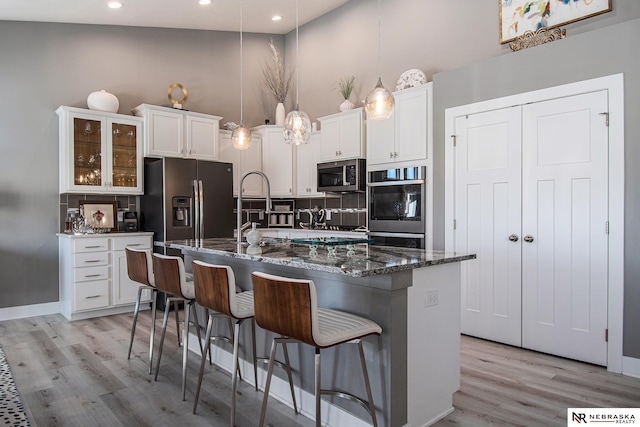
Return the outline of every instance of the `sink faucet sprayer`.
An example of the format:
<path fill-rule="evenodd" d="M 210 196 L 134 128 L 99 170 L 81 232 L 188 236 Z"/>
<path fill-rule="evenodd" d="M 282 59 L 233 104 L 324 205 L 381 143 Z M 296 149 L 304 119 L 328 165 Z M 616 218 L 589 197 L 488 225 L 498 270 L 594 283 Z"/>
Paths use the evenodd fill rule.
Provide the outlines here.
<path fill-rule="evenodd" d="M 243 183 L 246 177 L 252 174 L 256 174 L 262 177 L 265 183 L 266 187 L 266 208 L 265 212 L 269 214 L 271 210 L 270 184 L 267 176 L 262 171 L 253 170 L 245 173 L 240 180 L 238 186 L 237 209 L 237 244 L 241 244 L 243 231 L 247 229 L 251 225 L 250 221 L 242 225 L 242 189 Z"/>

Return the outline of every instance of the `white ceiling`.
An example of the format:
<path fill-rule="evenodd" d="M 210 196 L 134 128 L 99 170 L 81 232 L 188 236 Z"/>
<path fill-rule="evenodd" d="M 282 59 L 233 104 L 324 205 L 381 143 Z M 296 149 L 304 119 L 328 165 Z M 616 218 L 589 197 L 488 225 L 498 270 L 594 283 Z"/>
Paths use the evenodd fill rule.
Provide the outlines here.
<path fill-rule="evenodd" d="M 198 5 L 198 0 L 121 0 L 125 5 L 119 9 L 106 8 L 107 0 L 0 0 L 0 20 L 93 24 L 193 29 L 231 31 L 238 31 L 240 23 L 240 0 L 212 0 L 212 4 L 205 6 Z M 242 0 L 243 20 L 243 29 L 247 32 L 278 34 L 285 34 L 295 28 L 295 0 Z M 299 0 L 299 21 L 302 25 L 346 3 L 349 0 Z M 271 17 L 277 14 L 283 16 L 281 21 L 272 21 Z"/>

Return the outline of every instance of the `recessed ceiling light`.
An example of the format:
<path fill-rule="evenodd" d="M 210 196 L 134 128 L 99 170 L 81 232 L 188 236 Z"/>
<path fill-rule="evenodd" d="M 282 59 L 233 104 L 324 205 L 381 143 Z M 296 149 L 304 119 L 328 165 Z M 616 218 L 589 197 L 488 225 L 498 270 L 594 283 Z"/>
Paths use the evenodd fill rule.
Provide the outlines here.
<path fill-rule="evenodd" d="M 197 2 L 201 5 L 207 5 L 211 4 L 211 0 L 200 0 Z"/>
<path fill-rule="evenodd" d="M 118 1 L 111 1 L 106 5 L 110 8 L 113 9 L 117 9 L 122 7 L 123 5 L 124 4 Z"/>
<path fill-rule="evenodd" d="M 272 17 L 272 21 L 278 21 L 282 19 L 282 16 L 278 15 L 275 15 Z"/>

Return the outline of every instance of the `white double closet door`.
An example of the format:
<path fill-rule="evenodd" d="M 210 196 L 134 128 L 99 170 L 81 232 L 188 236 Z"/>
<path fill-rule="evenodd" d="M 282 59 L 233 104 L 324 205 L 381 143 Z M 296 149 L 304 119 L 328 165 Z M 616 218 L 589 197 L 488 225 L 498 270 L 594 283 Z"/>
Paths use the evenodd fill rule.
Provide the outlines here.
<path fill-rule="evenodd" d="M 455 151 L 455 250 L 476 253 L 478 259 L 462 263 L 462 332 L 469 335 L 601 365 L 607 365 L 606 331 L 607 327 L 608 203 L 608 145 L 607 114 L 607 91 L 600 91 L 459 117 L 455 121 L 456 146 Z"/>

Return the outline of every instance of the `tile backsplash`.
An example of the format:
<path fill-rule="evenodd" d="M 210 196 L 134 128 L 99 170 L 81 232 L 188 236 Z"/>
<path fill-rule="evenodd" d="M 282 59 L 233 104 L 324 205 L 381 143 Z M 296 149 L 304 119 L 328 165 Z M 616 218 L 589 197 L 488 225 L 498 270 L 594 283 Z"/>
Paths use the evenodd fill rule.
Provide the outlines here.
<path fill-rule="evenodd" d="M 118 195 L 106 195 L 84 194 L 71 194 L 65 193 L 60 195 L 60 201 L 59 210 L 60 214 L 59 219 L 59 228 L 60 232 L 64 232 L 64 224 L 68 208 L 79 208 L 79 201 L 91 201 L 95 202 L 106 201 L 110 202 L 114 201 L 118 201 L 118 210 L 121 211 L 123 210 L 136 211 L 138 204 L 138 196 Z M 122 230 L 122 223 L 118 223 L 118 229 Z"/>

